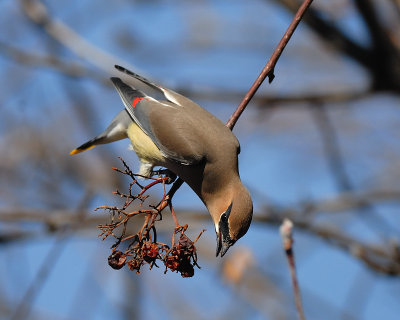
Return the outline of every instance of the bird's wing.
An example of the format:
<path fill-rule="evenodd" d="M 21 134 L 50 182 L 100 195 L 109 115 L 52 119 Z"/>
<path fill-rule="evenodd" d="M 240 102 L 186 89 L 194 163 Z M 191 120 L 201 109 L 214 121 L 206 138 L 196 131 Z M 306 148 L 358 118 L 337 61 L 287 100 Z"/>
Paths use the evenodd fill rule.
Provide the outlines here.
<path fill-rule="evenodd" d="M 194 124 L 189 114 L 183 110 L 181 106 L 168 101 L 159 101 L 132 87 L 123 82 L 120 78 L 113 77 L 111 79 L 121 98 L 129 114 L 138 126 L 147 134 L 160 150 L 165 157 L 183 164 L 188 165 L 199 163 L 204 157 L 204 151 L 196 140 L 196 130 L 191 130 Z M 149 85 L 153 85 L 149 81 Z"/>
<path fill-rule="evenodd" d="M 154 89 L 159 90 L 161 91 L 160 86 L 137 74 L 121 66 L 117 65 L 115 65 L 115 68 L 119 71 L 128 75 L 144 83 L 150 87 Z"/>
<path fill-rule="evenodd" d="M 121 66 L 115 64 L 115 68 L 122 73 L 130 77 L 124 77 L 123 81 L 124 81 L 129 85 L 135 88 L 139 89 L 143 92 L 157 100 L 165 100 L 183 107 L 191 105 L 192 101 L 184 96 L 170 89 L 165 88 Z"/>

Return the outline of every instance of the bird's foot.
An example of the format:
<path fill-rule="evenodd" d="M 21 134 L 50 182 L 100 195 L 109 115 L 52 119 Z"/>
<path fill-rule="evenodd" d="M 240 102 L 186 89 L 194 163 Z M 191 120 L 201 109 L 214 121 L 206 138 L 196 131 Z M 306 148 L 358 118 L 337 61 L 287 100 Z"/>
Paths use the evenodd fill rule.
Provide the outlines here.
<path fill-rule="evenodd" d="M 168 169 L 161 169 L 159 170 L 154 170 L 151 172 L 151 176 L 157 175 L 158 176 L 161 178 L 164 177 L 168 178 L 167 179 L 165 183 L 168 184 L 169 184 L 173 183 L 176 179 L 177 178 L 176 174 L 171 171 Z"/>

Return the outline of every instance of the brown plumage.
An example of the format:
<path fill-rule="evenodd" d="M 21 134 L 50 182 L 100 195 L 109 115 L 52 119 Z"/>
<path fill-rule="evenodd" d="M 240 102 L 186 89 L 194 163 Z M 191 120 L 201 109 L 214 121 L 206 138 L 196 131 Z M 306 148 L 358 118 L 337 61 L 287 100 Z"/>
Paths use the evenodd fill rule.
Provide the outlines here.
<path fill-rule="evenodd" d="M 116 66 L 117 70 L 121 71 L 120 77 L 111 78 L 125 106 L 125 110 L 121 111 L 103 133 L 71 152 L 73 154 L 86 150 L 96 145 L 111 142 L 127 137 L 131 140 L 133 148 L 141 161 L 140 173 L 150 177 L 154 166 L 163 166 L 183 179 L 193 190 L 205 204 L 213 220 L 217 235 L 217 254 L 223 256 L 229 248 L 233 244 L 246 233 L 250 225 L 253 211 L 251 196 L 240 180 L 238 169 L 238 155 L 240 151 L 239 143 L 229 128 L 213 115 L 189 99 L 171 90 L 163 88 L 121 67 Z"/>

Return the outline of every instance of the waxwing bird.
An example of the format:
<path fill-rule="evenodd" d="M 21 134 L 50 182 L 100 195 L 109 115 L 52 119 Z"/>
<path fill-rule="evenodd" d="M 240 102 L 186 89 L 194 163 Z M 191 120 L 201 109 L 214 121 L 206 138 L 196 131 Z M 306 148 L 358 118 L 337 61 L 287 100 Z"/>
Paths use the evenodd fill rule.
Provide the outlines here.
<path fill-rule="evenodd" d="M 111 80 L 120 95 L 125 107 L 112 121 L 106 130 L 101 134 L 72 151 L 71 154 L 79 153 L 100 144 L 108 143 L 126 138 L 130 139 L 133 149 L 136 153 L 141 163 L 139 174 L 149 177 L 154 174 L 153 167 L 158 166 L 166 168 L 184 180 L 200 198 L 207 208 L 213 220 L 217 236 L 217 248 L 216 255 L 222 257 L 233 244 L 246 233 L 251 223 L 253 211 L 252 201 L 248 191 L 240 180 L 238 169 L 238 155 L 240 151 L 239 142 L 229 128 L 213 115 L 189 99 L 171 90 L 161 87 L 122 67 L 115 66 L 120 73 L 118 77 L 112 77 Z"/>

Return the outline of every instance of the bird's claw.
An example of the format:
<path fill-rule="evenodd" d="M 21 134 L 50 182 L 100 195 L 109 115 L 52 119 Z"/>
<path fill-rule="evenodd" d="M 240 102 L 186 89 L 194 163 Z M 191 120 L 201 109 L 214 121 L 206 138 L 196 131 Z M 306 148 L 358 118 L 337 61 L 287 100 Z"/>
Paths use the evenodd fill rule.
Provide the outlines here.
<path fill-rule="evenodd" d="M 158 175 L 161 179 L 161 177 L 165 177 L 168 179 L 164 182 L 167 184 L 171 184 L 175 181 L 177 177 L 175 173 L 174 173 L 168 169 L 162 169 L 153 171 L 152 172 L 151 176 Z"/>

